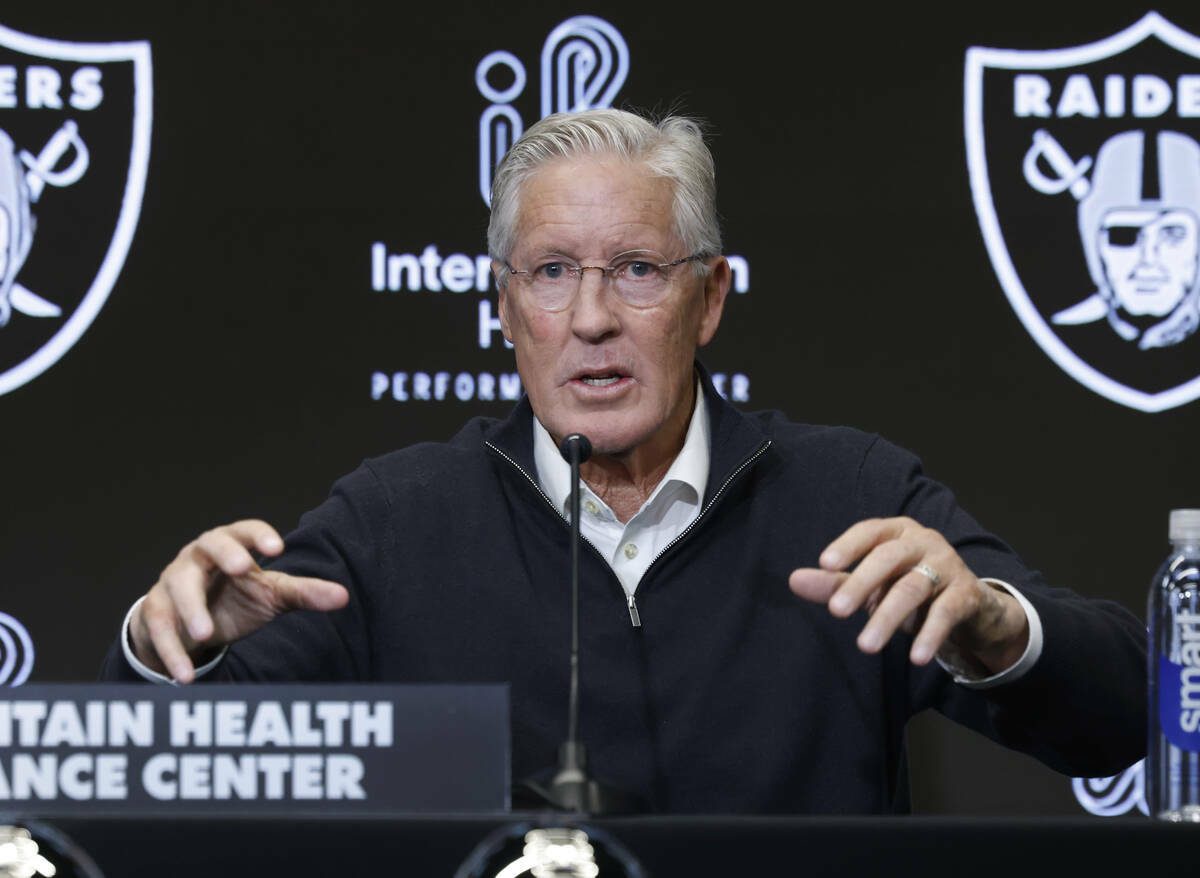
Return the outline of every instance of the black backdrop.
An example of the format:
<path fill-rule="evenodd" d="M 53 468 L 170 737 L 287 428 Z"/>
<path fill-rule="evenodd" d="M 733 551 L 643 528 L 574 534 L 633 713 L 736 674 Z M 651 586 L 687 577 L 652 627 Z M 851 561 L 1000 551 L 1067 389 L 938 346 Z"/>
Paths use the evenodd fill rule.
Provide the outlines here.
<path fill-rule="evenodd" d="M 1013 312 L 989 261 L 970 194 L 963 129 L 964 58 L 969 46 L 1041 49 L 1089 43 L 1129 26 L 1147 10 L 1134 4 L 902 6 L 871 10 L 849 3 L 798 12 L 800 27 L 782 21 L 776 6 L 657 3 L 487 4 L 450 1 L 433 4 L 284 2 L 6 5 L 0 23 L 21 32 L 73 42 L 148 40 L 153 60 L 154 114 L 148 177 L 140 222 L 113 293 L 91 327 L 54 367 L 0 398 L 3 525 L 0 529 L 0 609 L 25 625 L 37 647 L 33 681 L 90 680 L 128 605 L 184 543 L 214 523 L 255 515 L 286 529 L 362 458 L 422 439 L 447 437 L 472 413 L 504 414 L 511 402 L 455 398 L 456 376 L 513 372 L 511 352 L 478 344 L 479 310 L 495 293 L 372 290 L 371 246 L 381 242 L 389 254 L 483 254 L 486 210 L 479 194 L 479 117 L 489 104 L 475 86 L 475 65 L 492 50 L 509 50 L 525 64 L 529 82 L 514 104 L 527 125 L 539 117 L 539 54 L 550 30 L 572 15 L 597 14 L 619 31 L 629 47 L 629 71 L 615 104 L 693 112 L 711 124 L 727 249 L 749 265 L 749 290 L 731 297 L 720 334 L 703 356 L 713 371 L 744 376 L 749 408 L 781 408 L 798 420 L 854 424 L 920 452 L 931 474 L 955 487 L 963 504 L 1054 581 L 1144 612 L 1145 587 L 1164 550 L 1167 509 L 1197 502 L 1191 433 L 1200 423 L 1200 403 L 1149 414 L 1111 402 L 1068 377 L 1039 349 Z M 911 730 L 915 805 L 922 811 L 975 813 L 1079 813 L 1068 781 L 936 718 L 921 718 Z M 448 372 L 447 400 L 394 399 L 391 375 Z M 1186 31 L 1200 32 L 1200 9 L 1184 4 L 1157 9 Z M 373 374 L 389 375 L 383 397 L 372 399 Z M 75 258 L 60 232 L 55 258 Z M 1200 373 L 1200 338 L 1186 354 Z"/>

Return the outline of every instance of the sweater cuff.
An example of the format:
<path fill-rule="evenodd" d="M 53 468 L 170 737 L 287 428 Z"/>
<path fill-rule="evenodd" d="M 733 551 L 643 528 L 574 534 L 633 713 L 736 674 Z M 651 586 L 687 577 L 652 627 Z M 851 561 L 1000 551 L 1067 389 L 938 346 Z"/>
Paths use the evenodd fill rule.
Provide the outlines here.
<path fill-rule="evenodd" d="M 1042 653 L 1043 643 L 1043 631 L 1039 615 L 1036 610 L 1020 591 L 1006 582 L 992 578 L 982 577 L 979 581 L 1007 592 L 1020 604 L 1025 613 L 1029 628 L 1027 645 L 1021 657 L 1010 667 L 995 674 L 982 678 L 953 663 L 953 657 L 938 655 L 937 660 L 944 670 L 951 674 L 955 682 L 967 688 L 976 689 L 986 689 L 1016 681 L 1026 674 L 1034 665 Z"/>
<path fill-rule="evenodd" d="M 121 634 L 121 641 L 123 653 L 127 663 L 137 674 L 147 681 L 160 684 L 179 685 L 174 679 L 153 670 L 138 659 L 133 649 L 130 634 L 131 620 L 135 611 L 145 599 L 144 595 L 131 606 L 124 619 Z M 225 656 L 228 646 L 222 648 L 214 658 L 195 670 L 195 680 L 199 679 L 213 670 Z"/>

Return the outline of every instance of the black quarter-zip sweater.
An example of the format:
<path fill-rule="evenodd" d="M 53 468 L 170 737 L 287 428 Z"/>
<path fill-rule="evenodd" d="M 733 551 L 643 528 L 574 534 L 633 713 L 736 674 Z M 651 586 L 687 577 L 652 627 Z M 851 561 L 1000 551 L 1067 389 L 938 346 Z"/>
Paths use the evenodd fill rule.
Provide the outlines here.
<path fill-rule="evenodd" d="M 634 627 L 622 588 L 604 559 L 586 545 L 581 555 L 581 732 L 594 776 L 642 796 L 659 812 L 877 813 L 908 810 L 903 727 L 912 715 L 929 707 L 1069 774 L 1109 775 L 1142 757 L 1145 746 L 1145 649 L 1143 624 L 1119 606 L 1049 587 L 1008 548 L 959 508 L 949 490 L 923 475 L 917 458 L 879 438 L 850 429 L 796 425 L 777 412 L 742 414 L 720 398 L 703 376 L 711 423 L 711 470 L 701 515 L 650 567 L 635 592 L 641 627 Z M 524 399 L 506 420 L 474 418 L 448 443 L 418 445 L 369 461 L 335 485 L 328 500 L 302 518 L 276 568 L 344 583 L 351 591 L 349 607 L 334 613 L 291 612 L 234 646 L 209 679 L 259 681 L 510 682 L 514 781 L 554 765 L 566 728 L 570 626 L 569 527 L 536 486 L 531 409 Z M 900 635 L 879 655 L 864 655 L 854 645 L 864 614 L 843 621 L 790 593 L 786 577 L 797 566 L 815 566 L 823 548 L 859 519 L 907 515 L 944 533 L 976 575 L 1000 578 L 1021 589 L 1040 614 L 1045 636 L 1042 658 L 1021 680 L 980 692 L 960 686 L 935 663 L 920 669 L 907 662 L 911 639 Z M 137 679 L 114 646 L 103 674 L 109 679 Z"/>

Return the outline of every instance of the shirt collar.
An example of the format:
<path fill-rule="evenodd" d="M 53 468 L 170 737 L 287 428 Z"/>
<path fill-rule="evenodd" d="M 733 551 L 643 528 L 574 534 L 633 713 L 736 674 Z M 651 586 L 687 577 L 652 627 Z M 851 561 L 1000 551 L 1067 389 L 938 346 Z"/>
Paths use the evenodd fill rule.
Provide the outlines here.
<path fill-rule="evenodd" d="M 683 446 L 663 478 L 647 502 L 658 496 L 664 488 L 673 483 L 680 483 L 695 491 L 694 501 L 697 506 L 703 500 L 709 475 L 710 459 L 711 430 L 704 393 L 698 380 L 693 411 Z M 562 457 L 550 434 L 535 416 L 533 420 L 534 438 L 534 459 L 539 485 L 555 506 L 565 514 L 569 513 L 570 489 L 570 466 Z"/>

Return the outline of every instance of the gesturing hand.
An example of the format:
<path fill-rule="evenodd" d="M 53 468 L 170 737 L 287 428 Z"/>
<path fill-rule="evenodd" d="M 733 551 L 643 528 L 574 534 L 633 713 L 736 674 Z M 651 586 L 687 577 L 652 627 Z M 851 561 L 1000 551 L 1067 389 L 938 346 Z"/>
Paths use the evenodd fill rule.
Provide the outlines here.
<path fill-rule="evenodd" d="M 168 673 L 180 684 L 193 681 L 196 658 L 250 634 L 280 614 L 294 609 L 333 610 L 346 606 L 349 591 L 337 583 L 261 569 L 251 554 L 251 548 L 268 557 L 283 551 L 283 540 L 267 522 L 244 520 L 208 531 L 183 548 L 149 591 L 131 618 L 130 634 L 137 657 L 156 671 Z"/>
<path fill-rule="evenodd" d="M 865 520 L 852 526 L 825 549 L 819 558 L 820 568 L 800 568 L 791 573 L 788 584 L 794 593 L 813 602 L 826 603 L 834 616 L 844 618 L 865 607 L 871 618 L 856 639 L 860 649 L 870 654 L 880 651 L 899 629 L 915 635 L 910 652 L 911 662 L 922 666 L 941 650 L 953 651 L 959 663 L 964 659 L 987 674 L 1002 672 L 1020 659 L 1028 639 L 1028 621 L 1022 608 L 1012 596 L 979 580 L 940 533 L 905 517 Z"/>

